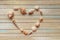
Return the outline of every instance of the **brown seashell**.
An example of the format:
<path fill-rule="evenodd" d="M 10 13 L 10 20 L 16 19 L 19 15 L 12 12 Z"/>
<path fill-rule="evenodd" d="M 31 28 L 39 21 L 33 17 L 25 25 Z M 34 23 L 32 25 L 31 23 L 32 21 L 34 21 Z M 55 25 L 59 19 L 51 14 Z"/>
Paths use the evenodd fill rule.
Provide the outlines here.
<path fill-rule="evenodd" d="M 12 23 L 13 21 L 15 25 L 15 19 L 12 19 Z"/>
<path fill-rule="evenodd" d="M 40 13 L 42 17 L 43 15 L 42 11 L 41 10 Z"/>
<path fill-rule="evenodd" d="M 20 8 L 20 12 L 22 15 L 26 15 L 27 13 L 25 8 Z"/>
<path fill-rule="evenodd" d="M 32 8 L 29 12 L 29 15 L 31 15 L 35 12 L 34 11 Z"/>
<path fill-rule="evenodd" d="M 32 10 L 30 13 L 29 11 L 29 15 L 32 15 L 33 14 Z"/>
<path fill-rule="evenodd" d="M 29 35 L 30 35 L 34 32 L 30 32 Z"/>
<path fill-rule="evenodd" d="M 14 16 L 14 12 L 9 12 L 8 16 L 10 20 L 11 19 L 12 20 Z"/>
<path fill-rule="evenodd" d="M 40 22 L 38 22 L 35 24 L 36 28 L 39 28 L 40 26 Z"/>
<path fill-rule="evenodd" d="M 18 8 L 16 8 L 12 10 L 17 11 L 18 11 Z"/>
<path fill-rule="evenodd" d="M 28 31 L 27 33 L 24 29 L 23 31 L 21 31 L 24 35 L 28 35 Z"/>
<path fill-rule="evenodd" d="M 15 8 L 12 10 L 17 11 L 19 10 L 19 7 L 13 7 Z"/>
<path fill-rule="evenodd" d="M 43 23 L 43 18 L 41 16 L 39 20 L 41 24 L 42 21 Z"/>

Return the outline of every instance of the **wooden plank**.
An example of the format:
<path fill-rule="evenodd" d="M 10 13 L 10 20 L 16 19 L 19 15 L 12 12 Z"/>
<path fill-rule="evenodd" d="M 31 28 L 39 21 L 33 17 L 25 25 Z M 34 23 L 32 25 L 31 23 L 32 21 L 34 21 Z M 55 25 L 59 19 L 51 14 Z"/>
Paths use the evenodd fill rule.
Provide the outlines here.
<path fill-rule="evenodd" d="M 60 0 L 0 0 L 1 1 L 60 1 Z"/>
<path fill-rule="evenodd" d="M 29 9 L 33 9 L 36 5 L 37 7 L 37 4 L 33 5 L 34 4 L 29 5 L 31 4 L 26 4 L 22 5 L 20 4 L 14 5 L 10 4 L 12 5 L 0 5 L 0 9 L 12 9 L 17 6 L 18 7 L 22 8 L 23 7 Z M 60 9 L 60 5 L 42 5 L 38 4 L 38 5 L 40 8 L 41 9 L 46 9 L 44 10 L 49 9 Z"/>
<path fill-rule="evenodd" d="M 60 29 L 60 26 L 59 28 L 60 24 L 60 23 L 41 23 L 41 27 L 38 29 Z M 0 23 L 0 29 L 18 29 L 11 23 Z M 18 26 L 23 28 L 26 29 L 31 29 L 32 26 L 34 26 L 34 23 L 17 23 Z"/>
<path fill-rule="evenodd" d="M 28 36 L 29 39 L 31 40 L 35 39 L 36 40 L 59 40 L 60 38 L 60 37 L 36 37 Z M 14 37 L 10 36 L 5 36 L 7 37 L 3 36 L 1 37 L 0 38 L 2 40 L 19 40 L 19 39 L 23 40 L 23 38 L 27 38 L 24 36 L 12 36 Z M 31 37 L 32 37 L 33 38 L 31 38 Z M 29 37 L 30 37 L 30 38 L 29 38 Z"/>
<path fill-rule="evenodd" d="M 58 30 L 56 30 L 52 29 L 54 30 L 47 29 L 41 30 L 43 29 L 39 30 L 38 28 L 37 32 L 33 33 L 34 34 L 60 34 L 60 31 Z M 0 30 L 0 34 L 22 34 L 20 30 Z M 28 30 L 26 31 L 31 32 L 33 30 Z"/>
<path fill-rule="evenodd" d="M 31 20 L 29 19 L 33 20 L 38 19 L 41 17 L 39 16 L 17 16 L 13 17 L 17 20 L 18 19 L 22 20 L 20 19 L 27 20 Z M 60 19 L 60 16 L 42 16 L 44 20 L 45 19 Z M 1 16 L 0 19 L 8 19 L 8 16 L 4 17 L 6 16 Z"/>
<path fill-rule="evenodd" d="M 60 16 L 60 9 L 41 9 L 42 13 L 43 11 L 43 16 Z M 12 10 L 13 9 L 0 9 L 0 16 L 7 16 L 8 12 Z M 18 11 L 16 12 L 15 13 L 16 17 L 17 15 L 20 16 L 21 16 L 20 12 Z M 38 16 L 39 12 L 37 15 L 36 13 L 32 16 Z M 30 9 L 27 9 L 27 13 L 28 12 Z M 27 15 L 28 15 L 29 14 L 27 14 Z"/>
<path fill-rule="evenodd" d="M 35 36 L 44 37 L 60 37 L 60 34 L 36 34 L 38 35 L 34 34 L 31 36 Z M 23 34 L 0 34 L 0 36 L 13 36 L 11 37 L 16 36 L 23 36 Z"/>
<path fill-rule="evenodd" d="M 0 4 L 60 4 L 60 1 L 0 1 Z"/>
<path fill-rule="evenodd" d="M 60 40 L 60 9 L 59 8 L 60 8 L 60 5 L 59 4 L 60 4 L 60 0 L 25 0 L 23 1 L 23 0 L 18 0 L 16 1 L 16 0 L 0 0 L 0 3 L 1 5 L 0 5 L 0 40 L 23 40 L 23 36 L 26 37 L 11 23 L 11 21 L 8 19 L 7 15 L 8 11 L 9 11 L 14 8 L 14 6 L 20 6 L 20 7 L 24 7 L 27 8 L 27 10 L 30 10 L 31 9 L 34 8 L 35 5 L 39 5 L 41 7 L 41 11 L 43 11 L 44 16 L 43 14 L 44 22 L 43 23 L 41 23 L 41 27 L 37 30 L 38 31 L 32 34 L 31 37 L 33 37 L 35 40 Z M 37 21 L 38 17 L 40 17 L 38 15 L 34 15 L 33 17 L 32 16 L 22 16 L 21 15 L 19 16 L 19 14 L 15 14 L 16 16 L 15 16 L 15 19 L 16 19 L 18 26 L 20 26 L 28 31 L 31 31 L 31 26 L 33 26 L 34 23 Z M 4 5 L 2 5 L 3 3 Z M 20 20 L 19 18 L 21 18 Z M 23 2 L 25 2 L 23 3 Z M 27 18 L 25 19 L 25 18 Z M 23 5 L 22 4 L 23 4 Z M 36 35 L 37 34 L 37 35 Z"/>
<path fill-rule="evenodd" d="M 19 20 L 21 19 L 17 19 L 16 22 L 19 23 L 34 23 L 38 21 L 38 19 L 32 20 L 31 19 L 29 20 L 25 19 L 23 22 L 23 19 Z M 45 19 L 44 18 L 43 23 L 54 23 L 52 22 L 56 23 L 60 23 L 60 20 L 58 19 Z M 7 19 L 0 19 L 0 23 L 11 23 L 11 20 Z"/>

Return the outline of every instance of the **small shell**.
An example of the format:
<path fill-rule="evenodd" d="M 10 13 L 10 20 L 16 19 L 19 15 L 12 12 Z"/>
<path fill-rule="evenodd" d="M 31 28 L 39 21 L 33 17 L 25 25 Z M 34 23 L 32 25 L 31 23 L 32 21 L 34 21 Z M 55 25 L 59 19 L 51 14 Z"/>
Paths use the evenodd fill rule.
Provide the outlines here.
<path fill-rule="evenodd" d="M 35 10 L 38 11 L 39 11 L 39 6 L 35 6 Z"/>
<path fill-rule="evenodd" d="M 14 15 L 14 12 L 12 11 L 10 11 L 8 15 L 9 19 L 13 19 Z"/>
<path fill-rule="evenodd" d="M 38 22 L 34 25 L 38 28 L 39 28 L 40 24 L 40 22 Z"/>
<path fill-rule="evenodd" d="M 32 15 L 34 13 L 34 9 L 32 9 L 29 11 L 29 15 Z"/>
<path fill-rule="evenodd" d="M 36 32 L 37 28 L 34 26 L 33 28 L 32 26 L 32 31 L 35 32 Z"/>
<path fill-rule="evenodd" d="M 28 32 L 24 31 L 23 32 L 24 35 L 28 35 Z"/>
<path fill-rule="evenodd" d="M 20 12 L 22 15 L 26 15 L 27 13 L 25 8 L 20 8 Z"/>
<path fill-rule="evenodd" d="M 16 11 L 20 10 L 18 9 L 20 8 L 15 6 L 13 10 Z"/>
<path fill-rule="evenodd" d="M 30 35 L 34 32 L 30 32 L 29 35 Z"/>
<path fill-rule="evenodd" d="M 43 17 L 40 17 L 39 21 L 41 22 L 39 23 L 43 22 Z"/>
<path fill-rule="evenodd" d="M 24 29 L 20 28 L 21 31 L 24 31 L 22 30 Z"/>

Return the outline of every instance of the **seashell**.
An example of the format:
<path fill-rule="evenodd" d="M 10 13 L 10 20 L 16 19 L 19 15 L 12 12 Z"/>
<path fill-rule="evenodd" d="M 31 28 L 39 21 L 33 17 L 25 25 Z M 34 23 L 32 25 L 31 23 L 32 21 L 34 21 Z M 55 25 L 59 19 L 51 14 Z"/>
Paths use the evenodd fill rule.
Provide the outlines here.
<path fill-rule="evenodd" d="M 14 12 L 12 11 L 10 11 L 8 15 L 9 19 L 13 19 L 14 15 Z"/>
<path fill-rule="evenodd" d="M 20 12 L 22 15 L 26 15 L 27 13 L 25 8 L 20 8 Z"/>
<path fill-rule="evenodd" d="M 20 10 L 18 9 L 20 8 L 15 6 L 13 10 L 16 11 Z"/>
<path fill-rule="evenodd" d="M 35 10 L 38 11 L 39 11 L 39 6 L 35 6 Z"/>
<path fill-rule="evenodd" d="M 43 22 L 43 17 L 40 17 L 39 21 L 40 23 Z"/>
<path fill-rule="evenodd" d="M 35 24 L 36 28 L 39 28 L 40 26 L 40 22 L 38 22 Z"/>
<path fill-rule="evenodd" d="M 22 32 L 24 35 L 28 35 L 28 31 L 27 33 L 25 30 Z"/>
<path fill-rule="evenodd" d="M 34 25 L 32 28 L 33 33 L 34 32 L 38 31 L 37 30 L 37 29 Z"/>
<path fill-rule="evenodd" d="M 34 9 L 32 9 L 29 11 L 29 15 L 32 15 L 34 13 Z"/>
<path fill-rule="evenodd" d="M 29 35 L 30 35 L 34 32 L 30 32 Z"/>

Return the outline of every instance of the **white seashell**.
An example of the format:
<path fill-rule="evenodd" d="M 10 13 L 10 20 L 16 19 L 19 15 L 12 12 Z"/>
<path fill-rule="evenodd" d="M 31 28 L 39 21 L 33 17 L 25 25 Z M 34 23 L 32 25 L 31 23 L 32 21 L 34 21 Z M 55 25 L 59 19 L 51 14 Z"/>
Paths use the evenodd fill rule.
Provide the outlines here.
<path fill-rule="evenodd" d="M 32 31 L 34 32 L 38 29 L 35 27 L 36 26 L 32 27 Z"/>
<path fill-rule="evenodd" d="M 20 28 L 21 31 L 24 31 L 22 30 L 24 29 Z"/>

